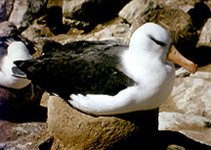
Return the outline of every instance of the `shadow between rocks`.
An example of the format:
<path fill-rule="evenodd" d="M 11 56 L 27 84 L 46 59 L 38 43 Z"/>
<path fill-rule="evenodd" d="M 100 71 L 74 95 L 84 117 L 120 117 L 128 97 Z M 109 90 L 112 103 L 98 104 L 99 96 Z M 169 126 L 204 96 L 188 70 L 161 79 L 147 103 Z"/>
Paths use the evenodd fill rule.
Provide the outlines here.
<path fill-rule="evenodd" d="M 20 90 L 12 89 L 0 86 L 0 119 L 2 120 L 6 120 L 12 122 L 30 122 L 34 121 L 45 122 L 47 119 L 47 108 L 40 106 L 40 103 L 42 95 L 44 91 L 35 86 L 34 86 L 30 84 L 26 87 Z"/>
<path fill-rule="evenodd" d="M 180 47 L 177 47 L 182 54 L 183 55 L 187 58 L 189 59 L 198 65 L 199 67 L 207 65 L 211 63 L 211 46 L 200 46 L 196 47 L 196 48 L 192 46 L 188 47 L 187 45 L 187 47 L 183 46 L 184 47 L 178 46 Z"/>
<path fill-rule="evenodd" d="M 159 142 L 157 142 L 158 148 L 160 150 L 168 149 L 166 148 L 170 145 L 177 145 L 181 146 L 185 148 L 185 150 L 191 150 L 195 149 L 200 150 L 211 150 L 211 146 L 201 143 L 189 138 L 186 136 L 178 132 L 174 131 L 160 131 L 159 130 L 157 139 L 159 139 Z"/>
<path fill-rule="evenodd" d="M 45 107 L 41 106 L 39 107 L 32 107 L 22 108 L 12 111 L 6 112 L 1 111 L 0 114 L 0 120 L 4 120 L 16 123 L 31 122 L 46 122 L 47 118 L 47 108 Z"/>

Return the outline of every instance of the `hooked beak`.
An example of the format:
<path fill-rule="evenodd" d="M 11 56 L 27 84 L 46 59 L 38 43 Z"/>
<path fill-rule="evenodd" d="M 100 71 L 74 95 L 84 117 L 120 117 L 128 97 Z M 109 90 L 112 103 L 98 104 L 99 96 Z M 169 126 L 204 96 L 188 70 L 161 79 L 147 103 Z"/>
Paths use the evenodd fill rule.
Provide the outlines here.
<path fill-rule="evenodd" d="M 195 73 L 197 70 L 197 64 L 196 64 L 189 60 L 179 53 L 179 51 L 175 48 L 176 47 L 172 45 L 170 48 L 169 52 L 167 56 L 167 58 L 176 64 L 180 66 L 181 66 L 186 69 L 192 73 Z"/>

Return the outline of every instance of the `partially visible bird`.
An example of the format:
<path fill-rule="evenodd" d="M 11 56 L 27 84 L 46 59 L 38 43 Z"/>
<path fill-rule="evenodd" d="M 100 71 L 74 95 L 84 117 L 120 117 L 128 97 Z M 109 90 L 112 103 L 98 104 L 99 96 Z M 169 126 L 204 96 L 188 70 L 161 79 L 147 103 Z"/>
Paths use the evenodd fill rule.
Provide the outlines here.
<path fill-rule="evenodd" d="M 129 47 L 118 42 L 109 40 L 107 41 L 79 41 L 70 43 L 62 46 L 58 44 L 50 51 L 45 49 L 43 56 L 35 60 L 17 61 L 15 63 L 19 68 L 27 74 L 27 78 L 44 89 L 51 93 L 54 93 L 67 100 L 70 105 L 86 113 L 97 115 L 106 115 L 119 114 L 142 110 L 147 110 L 159 107 L 167 98 L 170 94 L 173 87 L 175 76 L 175 69 L 173 63 L 169 61 L 168 56 L 172 59 L 175 57 L 180 58 L 176 61 L 194 73 L 196 70 L 196 65 L 192 62 L 182 57 L 176 49 L 171 47 L 171 39 L 169 33 L 162 27 L 154 23 L 146 23 L 137 29 L 131 37 Z"/>
<path fill-rule="evenodd" d="M 0 51 L 1 52 L 0 57 L 0 86 L 1 86 L 14 89 L 20 89 L 26 87 L 29 83 L 30 85 L 31 81 L 25 78 L 26 74 L 19 69 L 17 67 L 13 62 L 19 60 L 21 60 L 32 59 L 32 55 L 31 55 L 26 47 L 23 42 L 19 41 L 9 41 L 8 44 L 8 46 L 6 50 L 3 49 L 6 47 L 0 47 L 2 48 Z"/>

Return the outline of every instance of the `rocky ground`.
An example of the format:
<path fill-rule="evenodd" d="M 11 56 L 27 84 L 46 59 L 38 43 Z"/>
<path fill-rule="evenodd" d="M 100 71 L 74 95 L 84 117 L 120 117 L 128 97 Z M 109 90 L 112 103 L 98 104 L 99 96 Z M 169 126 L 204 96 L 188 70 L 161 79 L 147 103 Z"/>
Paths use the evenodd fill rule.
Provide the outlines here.
<path fill-rule="evenodd" d="M 3 39 L 8 34 L 16 34 L 33 43 L 36 51 L 34 57 L 39 56 L 46 40 L 52 40 L 64 44 L 74 40 L 84 40 L 119 39 L 127 44 L 131 34 L 137 27 L 146 22 L 152 21 L 160 24 L 171 32 L 173 43 L 184 55 L 199 65 L 199 70 L 195 74 L 191 74 L 184 70 L 178 68 L 177 73 L 177 77 L 173 91 L 168 101 L 161 106 L 159 112 L 159 131 L 178 131 L 193 140 L 211 146 L 211 84 L 211 28 L 211 11 L 211 0 L 167 0 L 124 0 L 120 2 L 115 2 L 111 0 L 84 0 L 80 1 L 76 0 L 41 0 L 37 1 L 29 0 L 1 0 L 0 5 L 0 38 Z M 136 132 L 137 126 L 128 121 L 124 121 L 126 117 L 108 118 L 101 117 L 97 118 L 80 113 L 69 107 L 59 98 L 51 97 L 49 101 L 49 94 L 45 93 L 39 101 L 43 109 L 42 113 L 37 113 L 36 109 L 34 115 L 40 117 L 22 119 L 5 119 L 0 120 L 0 149 L 7 150 L 13 149 L 22 150 L 30 149 L 31 150 L 41 149 L 45 150 L 50 149 L 96 149 L 96 143 L 100 144 L 111 144 L 113 139 L 118 140 L 123 137 L 115 135 L 124 133 L 126 137 L 130 134 Z M 173 145 L 167 148 L 172 150 L 181 149 L 189 149 L 183 145 L 188 145 L 189 140 L 180 135 L 177 140 L 182 140 L 183 146 Z M 78 135 L 81 139 L 74 138 L 71 142 L 72 135 L 76 133 L 76 129 L 81 129 L 77 133 L 86 133 L 82 138 Z M 153 129 L 157 127 L 156 115 L 152 115 L 153 124 L 149 121 Z M 11 26 L 4 22 L 12 22 L 17 28 L 16 32 L 10 31 Z M 167 143 L 168 139 L 161 139 L 155 139 L 160 143 Z M 72 147 L 68 143 L 75 142 L 76 148 Z M 119 123 L 124 127 L 129 129 L 127 130 L 121 129 Z M 25 117 L 23 112 L 20 118 Z M 13 118 L 19 118 L 15 114 Z M 103 128 L 103 132 L 97 132 Z M 113 130 L 114 127 L 120 130 Z M 84 142 L 87 147 L 83 147 Z M 141 117 L 143 115 L 135 114 Z M 97 149 L 106 149 L 101 147 Z M 160 136 L 166 137 L 161 134 Z M 140 142 L 140 146 L 143 147 Z M 209 149 L 208 147 L 203 149 Z"/>

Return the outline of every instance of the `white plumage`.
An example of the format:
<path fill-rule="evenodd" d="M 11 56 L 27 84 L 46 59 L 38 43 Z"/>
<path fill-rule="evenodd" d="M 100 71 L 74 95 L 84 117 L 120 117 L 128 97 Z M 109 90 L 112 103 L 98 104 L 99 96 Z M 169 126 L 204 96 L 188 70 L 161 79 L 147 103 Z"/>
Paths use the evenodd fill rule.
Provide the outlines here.
<path fill-rule="evenodd" d="M 32 59 L 32 57 L 28 50 L 24 44 L 23 42 L 18 41 L 14 41 L 8 44 L 10 45 L 8 46 L 6 55 L 2 57 L 2 58 L 0 61 L 0 85 L 6 87 L 16 89 L 20 89 L 26 87 L 31 81 L 25 78 L 21 78 L 21 77 L 24 73 L 19 70 L 13 62 L 17 60 L 23 60 Z M 17 74 L 20 73 L 22 74 Z M 16 72 L 17 71 L 19 72 Z"/>

